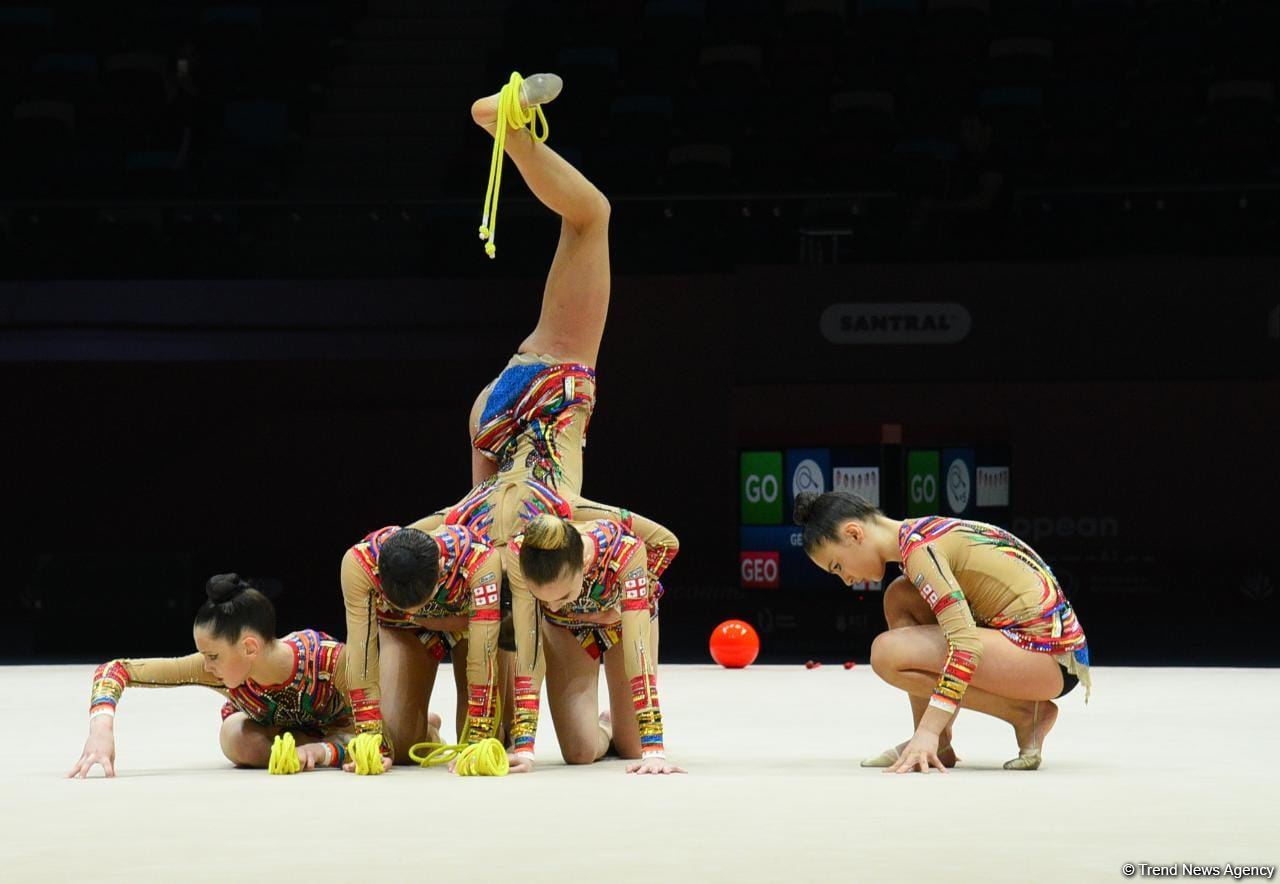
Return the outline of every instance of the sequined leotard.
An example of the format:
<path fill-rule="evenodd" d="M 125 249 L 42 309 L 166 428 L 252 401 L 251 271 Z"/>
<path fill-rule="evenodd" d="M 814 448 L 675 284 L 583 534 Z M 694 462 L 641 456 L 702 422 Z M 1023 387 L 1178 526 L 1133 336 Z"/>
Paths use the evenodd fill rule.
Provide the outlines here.
<path fill-rule="evenodd" d="M 428 532 L 446 524 L 467 526 L 495 547 L 503 546 L 535 515 L 549 513 L 576 520 L 607 519 L 624 523 L 649 544 L 651 558 L 670 560 L 679 549 L 675 536 L 655 522 L 620 507 L 590 501 L 582 497 L 583 457 L 587 428 L 596 403 L 595 371 L 584 365 L 554 361 L 553 357 L 518 354 L 482 395 L 486 402 L 473 436 L 473 446 L 499 465 L 497 473 L 471 490 L 462 500 L 417 522 L 414 526 Z"/>
<path fill-rule="evenodd" d="M 898 536 L 904 571 L 934 612 L 947 640 L 950 652 L 929 704 L 953 712 L 960 704 L 982 656 L 983 646 L 976 628 L 983 627 L 999 630 L 1013 643 L 1029 651 L 1050 654 L 1088 689 L 1090 685 L 1088 648 L 1082 628 L 1050 568 L 1030 547 L 1008 532 L 989 524 L 937 517 L 927 517 L 903 522 Z"/>
<path fill-rule="evenodd" d="M 482 395 L 486 400 L 473 436 L 473 446 L 498 466 L 498 474 L 516 482 L 526 475 L 565 494 L 574 495 L 581 490 L 583 475 L 583 454 L 588 426 L 596 403 L 596 377 L 594 369 L 581 364 L 556 362 L 553 358 L 518 354 Z"/>
<path fill-rule="evenodd" d="M 293 673 L 286 681 L 276 685 L 262 685 L 250 679 L 235 688 L 226 688 L 218 678 L 205 670 L 203 654 L 198 653 L 176 658 L 114 659 L 99 666 L 95 672 L 91 693 L 90 715 L 113 714 L 126 687 L 169 687 L 199 685 L 213 689 L 227 698 L 222 711 L 223 719 L 239 710 L 260 725 L 300 730 L 325 737 L 331 744 L 335 764 L 341 764 L 345 744 L 354 733 L 353 721 L 346 694 L 346 676 L 343 644 L 323 633 L 313 630 L 300 630 L 280 638 L 293 652 L 294 662 Z"/>
<path fill-rule="evenodd" d="M 469 688 L 468 725 L 469 740 L 478 741 L 494 734 L 496 727 L 497 638 L 500 616 L 501 559 L 477 534 L 462 526 L 443 526 L 429 533 L 439 548 L 440 574 L 435 591 L 424 607 L 412 614 L 391 606 L 382 590 L 377 561 L 384 542 L 402 528 L 392 526 L 373 532 L 349 550 L 343 560 L 341 578 L 348 628 L 348 680 L 357 729 L 361 732 L 383 733 L 380 705 L 378 627 L 414 630 L 418 638 L 438 659 L 460 639 L 468 639 L 467 671 Z M 457 621 L 461 628 L 446 628 L 449 621 Z"/>
<path fill-rule="evenodd" d="M 532 755 L 539 713 L 539 701 L 545 665 L 537 623 L 540 611 L 548 623 L 571 630 L 587 654 L 597 659 L 619 642 L 623 645 L 625 669 L 631 688 L 644 756 L 663 755 L 663 730 L 656 686 L 656 661 L 652 656 L 648 625 L 657 615 L 662 588 L 657 579 L 672 559 L 662 551 L 658 560 L 652 559 L 644 542 L 624 526 L 614 521 L 598 520 L 581 525 L 594 558 L 584 572 L 582 593 L 561 612 L 550 611 L 531 595 L 518 568 L 508 568 L 513 598 L 513 615 L 517 648 L 513 741 L 515 753 Z M 620 622 L 605 625 L 576 619 L 574 615 L 607 613 L 620 612 Z M 518 560 L 523 535 L 513 538 L 503 551 L 507 561 Z M 652 570 L 653 561 L 658 561 L 658 570 Z"/>

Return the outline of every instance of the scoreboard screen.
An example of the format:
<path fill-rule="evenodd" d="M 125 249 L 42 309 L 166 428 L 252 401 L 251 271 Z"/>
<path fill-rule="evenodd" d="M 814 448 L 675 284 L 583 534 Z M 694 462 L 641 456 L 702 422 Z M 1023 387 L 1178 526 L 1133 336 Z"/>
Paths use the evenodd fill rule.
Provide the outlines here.
<path fill-rule="evenodd" d="M 801 529 L 791 521 L 796 494 L 808 492 L 844 491 L 860 496 L 895 518 L 941 515 L 1008 524 L 1011 487 L 1008 446 L 926 447 L 874 446 L 748 450 L 739 452 L 740 532 L 739 557 L 741 587 L 756 589 L 803 589 L 828 590 L 837 586 L 836 579 L 810 562 L 803 548 Z M 879 582 L 854 584 L 854 590 L 877 591 L 883 588 Z"/>

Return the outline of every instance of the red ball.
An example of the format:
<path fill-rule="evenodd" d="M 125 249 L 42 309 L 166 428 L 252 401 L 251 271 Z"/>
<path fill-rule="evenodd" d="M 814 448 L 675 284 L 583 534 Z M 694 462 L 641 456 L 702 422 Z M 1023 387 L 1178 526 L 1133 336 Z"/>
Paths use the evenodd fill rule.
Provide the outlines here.
<path fill-rule="evenodd" d="M 821 667 L 822 663 L 812 660 L 808 660 L 805 664 L 806 669 L 815 669 Z"/>
<path fill-rule="evenodd" d="M 857 664 L 853 661 L 846 661 L 843 665 L 846 670 L 850 670 L 854 668 Z"/>
<path fill-rule="evenodd" d="M 741 620 L 728 620 L 716 627 L 710 638 L 710 653 L 715 662 L 726 668 L 743 668 L 751 664 L 756 658 L 759 652 L 760 644 L 758 635 L 751 625 Z"/>

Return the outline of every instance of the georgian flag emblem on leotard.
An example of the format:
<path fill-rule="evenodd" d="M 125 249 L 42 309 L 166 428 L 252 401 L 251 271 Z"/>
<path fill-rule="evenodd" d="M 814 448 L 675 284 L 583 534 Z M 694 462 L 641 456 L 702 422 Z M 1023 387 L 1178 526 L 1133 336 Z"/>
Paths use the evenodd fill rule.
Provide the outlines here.
<path fill-rule="evenodd" d="M 647 597 L 647 577 L 643 577 L 636 579 L 629 579 L 624 582 L 625 599 L 641 599 Z"/>
<path fill-rule="evenodd" d="M 925 582 L 920 588 L 920 592 L 924 599 L 931 609 L 936 607 L 939 600 L 936 592 L 933 588 L 930 583 Z M 923 580 L 923 573 L 919 576 Z"/>
<path fill-rule="evenodd" d="M 480 586 L 474 587 L 474 595 L 476 606 L 492 605 L 497 604 L 499 600 L 499 593 L 498 584 L 493 583 Z"/>

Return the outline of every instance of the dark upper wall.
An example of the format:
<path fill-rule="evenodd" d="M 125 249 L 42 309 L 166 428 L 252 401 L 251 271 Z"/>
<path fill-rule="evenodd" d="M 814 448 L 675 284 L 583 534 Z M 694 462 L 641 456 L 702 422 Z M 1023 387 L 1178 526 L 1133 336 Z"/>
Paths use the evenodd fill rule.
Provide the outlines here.
<path fill-rule="evenodd" d="M 1063 265 L 833 268 L 796 273 L 752 269 L 725 276 L 618 278 L 601 363 L 600 407 L 591 429 L 585 492 L 663 519 L 684 538 L 684 552 L 670 574 L 663 655 L 699 658 L 710 625 L 732 614 L 798 623 L 771 634 L 765 651 L 775 657 L 862 653 L 877 627 L 877 601 L 840 591 L 772 596 L 737 589 L 737 451 L 742 448 L 876 443 L 883 423 L 900 424 L 908 447 L 982 438 L 1009 445 L 1015 477 L 1011 523 L 1061 571 L 1103 656 L 1113 660 L 1255 660 L 1271 654 L 1261 642 L 1280 578 L 1266 552 L 1280 478 L 1271 440 L 1278 410 L 1275 263 L 1146 262 Z M 413 518 L 461 496 L 467 485 L 465 410 L 535 319 L 539 288 L 526 282 L 408 282 L 87 284 L 5 286 L 0 371 L 6 405 L 3 559 L 12 575 L 4 610 L 19 627 L 12 653 L 68 656 L 183 650 L 190 616 L 206 574 L 229 569 L 277 579 L 282 623 L 342 629 L 336 566 L 345 547 L 372 528 Z M 822 315 L 834 303 L 852 330 L 907 328 L 906 315 L 928 316 L 896 344 L 832 343 L 823 334 Z M 912 342 L 925 326 L 951 324 L 959 308 L 968 316 L 968 333 L 955 343 Z"/>

